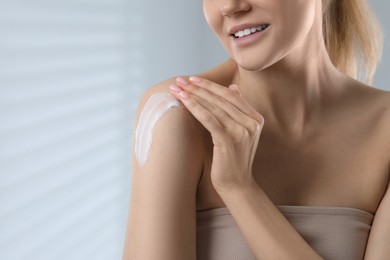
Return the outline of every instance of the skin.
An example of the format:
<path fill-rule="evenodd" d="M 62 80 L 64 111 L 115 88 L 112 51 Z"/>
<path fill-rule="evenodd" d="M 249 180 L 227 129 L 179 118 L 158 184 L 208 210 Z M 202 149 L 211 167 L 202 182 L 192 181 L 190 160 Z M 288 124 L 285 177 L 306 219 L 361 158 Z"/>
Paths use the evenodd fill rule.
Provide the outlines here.
<path fill-rule="evenodd" d="M 170 111 L 157 123 L 149 160 L 144 168 L 133 162 L 133 183 L 126 241 L 123 259 L 196 259 L 196 210 L 228 207 L 257 259 L 321 259 L 285 219 L 274 205 L 334 206 L 356 208 L 376 214 L 370 234 L 365 259 L 386 259 L 390 253 L 390 195 L 388 191 L 390 164 L 390 93 L 361 83 L 339 72 L 332 64 L 323 43 L 321 21 L 321 1 L 299 0 L 295 1 L 275 0 L 271 1 L 253 0 L 203 0 L 205 18 L 232 59 L 208 71 L 199 74 L 191 82 L 188 77 L 172 78 L 146 91 L 137 112 L 136 122 L 149 96 L 158 92 L 171 92 L 187 109 Z M 235 46 L 228 32 L 231 26 L 247 23 L 266 22 L 271 24 L 263 38 L 254 44 L 243 48 Z M 259 240 L 257 233 L 267 234 Z"/>

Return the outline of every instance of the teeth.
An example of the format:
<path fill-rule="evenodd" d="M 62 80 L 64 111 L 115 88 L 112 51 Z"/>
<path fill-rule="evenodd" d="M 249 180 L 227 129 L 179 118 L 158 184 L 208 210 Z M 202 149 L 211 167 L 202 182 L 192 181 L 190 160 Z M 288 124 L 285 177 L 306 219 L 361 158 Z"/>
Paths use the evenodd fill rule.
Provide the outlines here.
<path fill-rule="evenodd" d="M 246 36 L 245 35 L 244 31 L 240 31 L 234 35 L 239 38 Z"/>
<path fill-rule="evenodd" d="M 244 32 L 245 36 L 251 34 L 251 29 L 245 29 Z"/>
<path fill-rule="evenodd" d="M 261 26 L 250 28 L 245 29 L 238 32 L 233 35 L 237 38 L 241 38 L 248 35 L 252 34 L 258 31 L 261 31 L 267 28 L 269 26 L 267 25 L 261 25 Z"/>

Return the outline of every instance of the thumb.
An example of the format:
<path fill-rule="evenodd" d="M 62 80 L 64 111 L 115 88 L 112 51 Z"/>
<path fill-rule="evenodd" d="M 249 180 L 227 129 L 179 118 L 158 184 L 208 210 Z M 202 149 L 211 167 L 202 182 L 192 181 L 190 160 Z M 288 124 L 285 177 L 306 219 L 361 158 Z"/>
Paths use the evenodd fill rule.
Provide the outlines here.
<path fill-rule="evenodd" d="M 235 84 L 233 84 L 229 86 L 229 89 L 234 91 L 236 93 L 241 96 L 240 90 L 239 89 L 237 85 Z"/>

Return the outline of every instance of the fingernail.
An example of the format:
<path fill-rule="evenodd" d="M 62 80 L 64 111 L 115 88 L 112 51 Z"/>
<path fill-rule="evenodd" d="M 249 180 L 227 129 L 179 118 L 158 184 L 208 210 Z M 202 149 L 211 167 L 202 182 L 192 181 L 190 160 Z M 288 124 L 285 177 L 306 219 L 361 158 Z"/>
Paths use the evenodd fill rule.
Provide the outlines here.
<path fill-rule="evenodd" d="M 182 84 L 180 85 L 187 86 L 189 84 L 185 79 L 181 77 L 177 77 L 176 81 L 178 82 L 176 83 Z"/>
<path fill-rule="evenodd" d="M 201 83 L 202 81 L 203 80 L 199 78 L 194 76 L 192 76 L 188 79 L 192 82 L 197 83 Z"/>
<path fill-rule="evenodd" d="M 190 95 L 189 97 L 189 94 L 183 91 L 182 90 L 179 94 L 182 98 L 186 100 L 189 99 Z"/>
<path fill-rule="evenodd" d="M 178 92 L 182 91 L 181 90 L 178 86 L 174 85 L 170 85 L 170 89 L 173 91 Z"/>

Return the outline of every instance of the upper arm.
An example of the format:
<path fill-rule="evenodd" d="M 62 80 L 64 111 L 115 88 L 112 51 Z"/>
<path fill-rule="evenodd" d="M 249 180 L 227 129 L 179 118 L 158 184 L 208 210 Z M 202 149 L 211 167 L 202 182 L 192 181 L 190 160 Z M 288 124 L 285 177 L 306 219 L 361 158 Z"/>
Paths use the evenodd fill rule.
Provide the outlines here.
<path fill-rule="evenodd" d="M 153 131 L 153 141 L 149 153 L 148 159 L 144 166 L 140 165 L 133 152 L 132 182 L 131 199 L 123 260 L 142 259 L 148 260 L 161 259 L 196 259 L 196 192 L 203 165 L 202 151 L 199 128 L 197 122 L 185 108 L 176 108 L 168 111 L 158 120 Z M 144 107 L 145 103 L 154 93 L 165 89 L 160 86 L 145 94 L 140 105 L 136 116 L 134 132 L 138 124 L 139 116 Z"/>
<path fill-rule="evenodd" d="M 371 230 L 364 259 L 368 260 L 387 259 L 390 254 L 390 246 L 389 248 L 390 240 L 390 193 L 389 186 L 388 184 L 386 192 L 381 202 L 375 215 L 374 221 Z"/>

